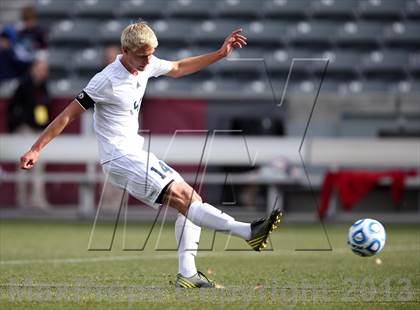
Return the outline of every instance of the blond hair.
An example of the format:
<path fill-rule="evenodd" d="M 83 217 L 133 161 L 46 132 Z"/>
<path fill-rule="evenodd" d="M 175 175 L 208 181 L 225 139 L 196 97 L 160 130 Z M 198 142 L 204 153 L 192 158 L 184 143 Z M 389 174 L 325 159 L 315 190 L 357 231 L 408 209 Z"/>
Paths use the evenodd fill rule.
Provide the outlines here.
<path fill-rule="evenodd" d="M 155 49 L 158 45 L 157 37 L 151 28 L 144 22 L 138 22 L 128 25 L 123 31 L 121 37 L 121 43 L 122 49 L 126 48 L 133 52 L 136 49 L 141 48 L 147 45 Z"/>

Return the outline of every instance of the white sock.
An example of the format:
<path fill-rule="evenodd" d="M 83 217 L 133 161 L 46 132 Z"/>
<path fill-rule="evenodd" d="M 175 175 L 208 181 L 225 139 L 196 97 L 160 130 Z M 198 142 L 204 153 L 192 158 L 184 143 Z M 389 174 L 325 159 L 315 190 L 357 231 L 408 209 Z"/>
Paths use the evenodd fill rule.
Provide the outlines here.
<path fill-rule="evenodd" d="M 249 223 L 246 223 L 237 221 L 232 217 L 218 209 L 209 204 L 195 201 L 190 206 L 187 212 L 187 218 L 192 222 L 200 227 L 204 227 L 212 229 L 219 231 L 223 231 L 227 233 L 231 233 L 246 240 L 250 239 L 251 235 L 251 227 Z"/>
<path fill-rule="evenodd" d="M 201 228 L 193 223 L 180 213 L 178 214 L 175 225 L 175 234 L 177 242 L 178 249 L 179 267 L 179 273 L 186 277 L 191 277 L 197 273 L 195 262 L 195 257 L 197 254 L 198 245 L 200 237 Z"/>

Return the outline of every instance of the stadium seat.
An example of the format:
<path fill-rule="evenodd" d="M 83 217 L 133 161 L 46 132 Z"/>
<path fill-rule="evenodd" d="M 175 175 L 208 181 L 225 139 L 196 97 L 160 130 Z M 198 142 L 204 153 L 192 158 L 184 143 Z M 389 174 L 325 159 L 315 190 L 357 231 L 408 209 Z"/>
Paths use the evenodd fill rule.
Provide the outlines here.
<path fill-rule="evenodd" d="M 63 20 L 53 26 L 50 32 L 49 38 L 52 43 L 86 43 L 93 42 L 97 39 L 96 36 L 92 35 L 98 33 L 98 25 L 96 21 L 90 20 Z"/>
<path fill-rule="evenodd" d="M 193 84 L 193 93 L 202 96 L 224 96 L 232 98 L 237 98 L 239 93 L 243 86 L 243 84 L 240 80 L 236 79 L 228 78 L 214 78 L 203 80 Z"/>
<path fill-rule="evenodd" d="M 214 0 L 202 0 L 198 1 L 190 0 L 174 0 L 169 2 L 169 6 L 167 12 L 169 16 L 174 17 L 180 17 L 199 18 L 208 17 L 212 16 L 215 12 L 215 7 Z"/>
<path fill-rule="evenodd" d="M 155 0 L 151 1 L 143 0 L 125 0 L 121 2 L 121 9 L 120 13 L 122 16 L 131 17 L 136 21 L 139 19 L 143 19 L 147 20 L 149 18 L 163 17 L 169 6 L 169 2 L 164 0 Z"/>
<path fill-rule="evenodd" d="M 48 60 L 51 76 L 52 77 L 54 78 L 61 75 L 61 76 L 66 75 L 71 66 L 71 62 L 69 61 L 72 57 L 72 53 L 73 53 L 70 49 L 66 48 L 50 48 L 48 52 Z"/>
<path fill-rule="evenodd" d="M 356 9 L 357 8 L 358 0 L 344 0 L 346 1 L 338 0 L 316 0 L 311 2 L 311 15 L 315 17 L 341 18 L 354 18 Z"/>
<path fill-rule="evenodd" d="M 337 92 L 340 86 L 343 81 L 336 79 L 330 79 L 327 77 L 323 80 L 322 85 L 320 85 L 321 81 L 320 77 L 291 76 L 287 84 L 286 85 L 287 78 L 275 78 L 271 80 L 272 86 L 276 94 L 276 101 L 280 104 L 284 91 L 285 91 L 284 95 L 286 96 L 283 100 L 292 92 L 311 94 L 312 98 L 316 98 L 314 96 L 319 88 L 320 88 L 322 92 L 328 91 Z M 284 89 L 285 86 L 288 89 Z"/>
<path fill-rule="evenodd" d="M 410 17 L 411 18 L 416 18 L 420 17 L 420 1 L 416 0 L 408 0 L 406 6 L 406 16 Z"/>
<path fill-rule="evenodd" d="M 260 17 L 262 12 L 261 6 L 256 4 L 254 0 L 218 0 L 216 7 L 216 14 L 220 16 L 238 17 L 240 18 L 251 17 Z"/>
<path fill-rule="evenodd" d="M 290 86 L 293 91 L 293 89 L 300 92 L 301 93 L 305 93 L 314 95 L 317 93 L 318 89 L 322 89 L 324 91 L 330 89 L 328 90 L 334 89 L 339 86 L 334 83 L 334 85 L 331 80 L 322 80 L 322 82 L 320 77 L 316 78 L 305 79 L 300 81 L 299 80 L 291 81 L 294 82 L 288 85 L 289 88 Z"/>
<path fill-rule="evenodd" d="M 390 83 L 383 80 L 378 80 L 366 79 L 364 80 L 357 80 L 349 81 L 346 86 L 346 93 L 351 94 L 362 94 L 365 92 L 381 92 L 389 90 Z"/>
<path fill-rule="evenodd" d="M 338 79 L 334 77 L 330 77 L 327 72 L 321 86 L 320 91 L 325 92 L 339 92 L 341 88 L 345 85 L 345 79 Z M 320 80 L 316 80 L 318 81 L 317 87 L 319 87 Z"/>
<path fill-rule="evenodd" d="M 298 23 L 291 27 L 289 29 L 287 36 L 289 43 L 300 45 L 317 44 L 323 44 L 328 45 L 332 43 L 332 41 L 335 29 L 338 27 L 337 23 L 331 22 L 330 21 L 324 22 L 316 22 L 314 21 L 310 22 L 304 21 Z"/>
<path fill-rule="evenodd" d="M 391 0 L 393 1 L 385 0 L 360 0 L 357 9 L 357 13 L 362 17 L 385 18 L 394 18 L 403 17 L 404 13 L 405 4 L 405 0 Z"/>
<path fill-rule="evenodd" d="M 393 92 L 397 92 L 403 94 L 405 94 L 420 93 L 420 81 L 418 80 L 411 80 L 403 79 L 405 80 L 401 80 L 394 82 L 391 88 Z M 416 110 L 420 113 L 420 105 L 416 102 L 410 106 L 410 100 L 409 102 L 405 102 L 405 104 L 402 104 L 404 110 L 404 106 L 406 106 L 406 108 L 410 108 L 410 110 Z"/>
<path fill-rule="evenodd" d="M 276 95 L 275 96 L 277 102 L 280 103 L 283 95 L 287 97 L 282 98 L 286 101 L 289 94 L 294 92 L 303 93 L 308 93 L 315 94 L 319 86 L 320 80 L 312 77 L 294 74 L 292 74 L 287 80 L 287 76 L 281 77 L 276 77 L 271 79 L 271 85 Z"/>
<path fill-rule="evenodd" d="M 245 81 L 241 86 L 241 94 L 245 95 L 246 97 L 251 98 L 257 96 L 269 96 L 274 100 L 272 101 L 278 102 L 278 97 L 276 93 L 276 90 L 274 90 L 274 85 L 272 85 L 272 79 L 271 81 L 266 78 L 262 78 L 260 79 L 254 79 L 250 81 Z M 273 91 L 275 92 L 273 96 Z M 272 92 L 272 88 L 273 86 L 273 90 Z"/>
<path fill-rule="evenodd" d="M 151 78 L 148 82 L 148 86 L 146 90 L 146 96 L 154 96 L 162 98 L 163 97 L 171 97 L 175 96 L 186 97 L 191 96 L 191 93 L 193 84 L 190 78 L 179 79 L 175 79 L 164 77 L 157 79 Z"/>
<path fill-rule="evenodd" d="M 245 49 L 237 49 L 232 52 L 227 58 L 220 61 L 214 64 L 209 68 L 211 72 L 222 73 L 226 73 L 230 72 L 234 74 L 235 72 L 241 73 L 245 73 L 247 72 L 257 74 L 261 73 L 265 70 L 263 50 L 258 48 L 247 48 Z"/>
<path fill-rule="evenodd" d="M 362 80 L 363 85 L 362 87 L 363 91 L 368 92 L 385 92 L 390 90 L 392 84 L 393 84 L 392 80 L 388 80 L 379 78 L 380 79 L 368 79 Z"/>
<path fill-rule="evenodd" d="M 12 96 L 19 84 L 19 79 L 15 78 L 17 79 L 11 79 L 4 81 L 1 82 L 3 83 L 0 83 L 0 98 L 8 98 Z"/>
<path fill-rule="evenodd" d="M 358 67 L 361 58 L 363 54 L 359 51 L 355 50 L 339 50 L 325 51 L 314 55 L 315 58 L 325 59 L 329 59 L 327 70 L 327 75 L 331 77 L 331 74 L 344 76 L 355 77 L 358 73 Z M 311 63 L 311 69 L 316 73 L 322 73 L 325 67 L 325 62 L 321 61 Z"/>
<path fill-rule="evenodd" d="M 408 21 L 406 22 L 396 22 L 391 24 L 387 26 L 384 32 L 384 43 L 388 44 L 401 46 L 402 44 L 406 45 L 419 46 L 420 44 L 420 21 Z"/>
<path fill-rule="evenodd" d="M 55 97 L 70 97 L 70 98 L 74 97 L 86 86 L 89 81 L 89 78 L 82 78 L 80 76 L 76 77 L 72 77 L 55 80 L 52 80 L 49 84 L 49 88 L 51 91 L 51 95 Z"/>
<path fill-rule="evenodd" d="M 157 46 L 159 47 L 155 49 L 155 51 L 154 55 L 159 58 L 161 59 L 170 60 L 174 60 L 176 59 L 175 56 L 177 52 L 177 50 L 175 50 L 172 48 L 168 48 Z"/>
<path fill-rule="evenodd" d="M 325 62 L 316 59 L 329 58 L 324 88 L 339 91 L 352 80 L 353 89 L 357 92 L 360 79 L 376 81 L 367 89 L 381 89 L 391 77 L 394 81 L 419 79 L 420 56 L 416 53 L 420 43 L 418 39 L 420 31 L 420 0 L 261 0 L 257 5 L 254 0 L 77 0 L 70 6 L 67 1 L 35 0 L 41 23 L 50 26 L 50 68 L 52 78 L 73 77 L 62 81 L 61 85 L 73 85 L 77 75 L 83 80 L 89 78 L 102 67 L 103 47 L 109 44 L 119 44 L 121 32 L 127 24 L 143 19 L 149 22 L 156 34 L 160 43 L 155 55 L 163 59 L 176 60 L 213 51 L 218 48 L 229 33 L 238 28 L 243 28 L 243 33 L 248 39 L 248 47 L 234 51 L 229 59 L 254 58 L 263 58 L 269 74 L 274 80 L 285 81 L 294 57 L 303 59 L 295 60 L 290 81 L 296 91 L 310 91 L 312 78 L 318 80 L 325 67 Z M 204 90 L 204 95 L 228 89 L 245 87 L 246 91 L 262 92 L 266 90 L 261 83 L 267 75 L 264 71 L 264 62 L 254 61 L 223 60 L 192 76 L 191 87 L 179 84 L 183 89 Z M 157 93 L 162 89 L 166 95 L 173 92 L 180 94 L 176 84 L 167 85 L 166 80 L 150 87 Z M 197 78 L 203 78 L 203 82 L 197 82 Z"/>
<path fill-rule="evenodd" d="M 180 48 L 175 49 L 173 48 L 169 48 L 164 46 L 160 47 L 160 45 L 156 50 L 154 54 L 157 57 L 165 60 L 174 61 L 189 57 L 191 57 L 208 53 L 213 51 L 216 49 L 198 47 Z M 213 64 L 211 66 L 200 71 L 196 73 L 192 76 L 195 78 L 201 77 L 205 78 L 213 75 L 212 70 Z"/>
<path fill-rule="evenodd" d="M 361 69 L 364 74 L 392 73 L 400 75 L 404 75 L 408 66 L 409 56 L 407 52 L 402 50 L 381 50 L 383 51 L 378 50 L 369 53 L 362 58 L 361 63 Z"/>
<path fill-rule="evenodd" d="M 248 38 L 248 43 L 251 45 L 259 44 L 263 44 L 272 46 L 278 44 L 285 45 L 287 42 L 287 30 L 293 23 L 289 23 L 280 21 L 268 20 L 263 21 L 256 21 L 250 22 L 245 24 L 243 28 L 244 35 Z"/>
<path fill-rule="evenodd" d="M 314 56 L 314 54 L 311 50 L 303 49 L 276 49 L 278 50 L 271 51 L 266 54 L 266 61 L 268 69 L 272 73 L 288 73 L 290 69 L 293 59 L 295 59 L 293 67 L 292 75 L 304 73 L 305 74 L 309 74 L 309 68 L 308 64 L 311 62 L 308 60 L 303 60 Z"/>
<path fill-rule="evenodd" d="M 108 18 L 113 17 L 118 14 L 120 6 L 120 0 L 78 0 L 76 5 L 77 9 L 77 16 L 87 17 Z M 59 2 L 61 1 L 56 1 Z"/>
<path fill-rule="evenodd" d="M 186 33 L 191 33 L 191 39 L 195 42 L 218 43 L 218 44 L 222 43 L 226 36 L 234 30 L 241 27 L 247 23 L 240 20 L 215 19 L 213 20 L 207 20 L 200 23 L 196 26 L 192 26 L 189 31 L 184 33 L 184 38 Z"/>
<path fill-rule="evenodd" d="M 262 9 L 263 15 L 267 17 L 275 17 L 296 18 L 306 17 L 309 13 L 310 8 L 311 0 L 298 0 L 300 1 L 292 0 L 268 0 L 263 4 Z"/>
<path fill-rule="evenodd" d="M 208 53 L 215 50 L 203 48 L 192 47 L 188 48 L 178 48 L 180 49 L 169 48 L 164 46 L 160 47 L 159 45 L 154 54 L 155 55 L 159 58 L 174 61 L 174 60 L 178 60 L 184 58 L 191 57 L 203 54 Z"/>
<path fill-rule="evenodd" d="M 420 94 L 420 79 L 418 78 L 416 79 L 415 79 L 411 81 L 410 82 L 410 91 L 417 94 Z"/>
<path fill-rule="evenodd" d="M 86 48 L 75 53 L 73 62 L 73 66 L 75 70 L 82 74 L 88 75 L 92 76 L 102 69 L 104 61 L 103 50 L 102 48 Z"/>
<path fill-rule="evenodd" d="M 122 31 L 125 27 L 131 23 L 131 20 L 127 19 L 112 19 L 100 24 L 99 29 L 98 37 L 101 42 L 108 44 L 119 44 Z"/>
<path fill-rule="evenodd" d="M 344 45 L 352 45 L 356 46 L 360 45 L 371 46 L 376 46 L 380 43 L 381 39 L 381 35 L 384 27 L 384 23 L 376 22 L 372 22 L 361 21 L 357 22 L 349 22 L 342 24 L 338 29 L 334 36 L 334 41 L 339 44 Z"/>
<path fill-rule="evenodd" d="M 41 19 L 47 17 L 60 18 L 64 18 L 69 17 L 75 12 L 75 8 L 73 5 L 69 5 L 69 3 L 65 1 L 47 0 L 36 0 L 35 5 L 36 10 L 38 15 Z"/>
<path fill-rule="evenodd" d="M 420 72 L 420 52 L 418 52 L 411 55 L 410 54 L 409 63 L 408 69 L 410 73 L 410 74 L 419 76 Z"/>
<path fill-rule="evenodd" d="M 189 42 L 191 32 L 196 27 L 194 24 L 195 22 L 188 20 L 166 19 L 160 19 L 151 23 L 151 26 L 155 33 L 159 41 L 162 41 L 176 43 L 182 45 Z"/>

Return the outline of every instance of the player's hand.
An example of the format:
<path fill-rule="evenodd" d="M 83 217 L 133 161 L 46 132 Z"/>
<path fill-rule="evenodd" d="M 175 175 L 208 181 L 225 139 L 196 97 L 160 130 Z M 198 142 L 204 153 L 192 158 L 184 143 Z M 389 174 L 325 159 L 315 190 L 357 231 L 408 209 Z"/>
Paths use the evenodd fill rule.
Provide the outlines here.
<path fill-rule="evenodd" d="M 241 34 L 242 32 L 242 28 L 234 30 L 228 37 L 227 36 L 222 46 L 219 51 L 223 56 L 224 57 L 228 56 L 232 51 L 235 48 L 241 48 L 247 45 L 247 38 Z"/>
<path fill-rule="evenodd" d="M 39 153 L 36 151 L 31 150 L 27 152 L 20 158 L 20 168 L 23 169 L 27 170 L 32 168 L 37 161 L 39 156 Z"/>

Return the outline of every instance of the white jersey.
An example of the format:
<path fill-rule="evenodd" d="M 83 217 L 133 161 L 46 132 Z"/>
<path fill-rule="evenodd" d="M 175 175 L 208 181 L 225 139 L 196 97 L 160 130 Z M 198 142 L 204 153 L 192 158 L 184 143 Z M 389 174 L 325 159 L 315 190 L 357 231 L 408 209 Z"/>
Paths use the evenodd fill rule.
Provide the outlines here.
<path fill-rule="evenodd" d="M 83 108 L 87 109 L 94 106 L 94 127 L 98 142 L 100 162 L 103 163 L 128 154 L 135 154 L 142 150 L 144 139 L 138 134 L 139 126 L 139 111 L 149 77 L 156 77 L 168 73 L 172 68 L 172 63 L 153 56 L 148 64 L 143 71 L 138 71 L 138 75 L 133 75 L 124 67 L 120 61 L 121 55 L 118 55 L 114 62 L 95 75 L 84 89 L 76 98 Z"/>

